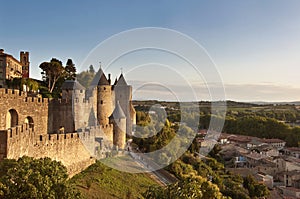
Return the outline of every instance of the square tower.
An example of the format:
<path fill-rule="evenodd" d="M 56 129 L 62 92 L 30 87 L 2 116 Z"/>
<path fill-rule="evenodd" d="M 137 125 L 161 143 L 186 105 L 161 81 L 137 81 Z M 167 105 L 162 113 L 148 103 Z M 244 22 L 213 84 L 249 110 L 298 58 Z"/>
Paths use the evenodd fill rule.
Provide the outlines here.
<path fill-rule="evenodd" d="M 25 52 L 21 51 L 20 54 L 20 62 L 22 65 L 22 78 L 29 78 L 29 64 L 30 66 L 29 57 L 29 52 Z"/>

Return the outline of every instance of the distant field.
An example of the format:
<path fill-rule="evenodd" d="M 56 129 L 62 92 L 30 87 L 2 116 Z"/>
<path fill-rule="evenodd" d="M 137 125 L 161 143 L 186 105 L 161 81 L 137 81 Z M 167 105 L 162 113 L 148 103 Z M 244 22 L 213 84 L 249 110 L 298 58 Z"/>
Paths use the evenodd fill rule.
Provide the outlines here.
<path fill-rule="evenodd" d="M 271 103 L 259 103 L 261 104 L 238 102 L 230 101 L 226 101 L 227 113 L 228 115 L 232 114 L 237 115 L 235 114 L 240 114 L 240 116 L 244 114 L 252 114 L 254 113 L 260 116 L 264 116 L 284 121 L 286 119 L 287 121 L 292 120 L 300 120 L 300 106 L 295 101 L 295 104 L 291 103 L 283 103 L 285 102 L 275 104 Z M 151 100 L 153 101 L 133 101 L 134 106 L 135 106 L 137 111 L 148 111 L 151 106 L 155 104 L 160 104 L 164 107 L 169 108 L 166 110 L 173 113 L 180 110 L 181 106 L 185 106 L 190 107 L 195 106 L 195 103 L 191 103 L 185 102 L 181 103 L 175 102 L 157 101 Z M 211 106 L 211 102 L 204 101 L 200 101 L 198 104 L 200 111 L 206 113 L 204 114 L 210 113 Z"/>
<path fill-rule="evenodd" d="M 71 181 L 79 190 L 82 193 L 83 197 L 88 199 L 93 198 L 109 199 L 122 198 L 142 198 L 141 195 L 149 186 L 153 185 L 157 185 L 157 182 L 152 179 L 148 174 L 135 174 L 123 172 L 108 167 L 101 162 L 97 162 L 84 171 L 77 175 L 72 178 Z"/>

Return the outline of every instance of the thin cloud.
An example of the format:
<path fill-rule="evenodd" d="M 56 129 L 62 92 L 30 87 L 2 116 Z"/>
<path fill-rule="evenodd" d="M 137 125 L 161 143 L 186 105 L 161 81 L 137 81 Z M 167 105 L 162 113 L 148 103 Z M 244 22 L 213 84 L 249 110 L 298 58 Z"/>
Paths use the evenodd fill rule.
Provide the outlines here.
<path fill-rule="evenodd" d="M 220 100 L 224 99 L 223 93 L 225 88 L 226 99 L 238 101 L 268 101 L 272 102 L 279 101 L 300 101 L 300 87 L 293 87 L 286 85 L 281 85 L 273 84 L 269 82 L 260 83 L 256 84 L 225 84 L 223 88 L 219 83 L 206 83 L 200 82 L 196 84 L 194 83 L 190 85 L 178 85 L 171 83 L 167 85 L 159 86 L 151 85 L 153 86 L 146 86 L 143 88 L 137 89 L 135 99 L 149 99 L 170 100 L 175 101 L 177 96 L 177 98 L 184 101 L 207 100 L 218 100 L 218 95 Z M 142 85 L 147 85 L 147 82 L 139 81 L 131 81 L 134 90 Z M 212 96 L 212 92 L 214 92 L 213 98 Z"/>

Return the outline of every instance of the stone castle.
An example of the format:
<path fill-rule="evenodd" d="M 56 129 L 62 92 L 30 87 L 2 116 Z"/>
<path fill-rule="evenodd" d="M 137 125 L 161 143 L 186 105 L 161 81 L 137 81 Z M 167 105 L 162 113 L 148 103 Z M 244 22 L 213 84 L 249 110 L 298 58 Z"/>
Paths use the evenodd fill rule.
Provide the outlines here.
<path fill-rule="evenodd" d="M 36 97 L 32 97 L 26 92 L 4 88 L 0 88 L 0 160 L 6 158 L 11 158 L 16 159 L 24 155 L 37 158 L 44 157 L 49 157 L 54 160 L 60 161 L 68 168 L 69 174 L 72 175 L 82 170 L 94 162 L 96 158 L 105 158 L 111 150 L 121 151 L 125 149 L 126 145 L 126 134 L 131 135 L 133 127 L 135 123 L 135 111 L 131 103 L 132 97 L 132 88 L 126 81 L 123 74 L 111 85 L 110 74 L 108 79 L 100 67 L 91 85 L 88 89 L 84 88 L 79 82 L 71 80 L 65 81 L 62 86 L 62 99 L 53 99 Z"/>

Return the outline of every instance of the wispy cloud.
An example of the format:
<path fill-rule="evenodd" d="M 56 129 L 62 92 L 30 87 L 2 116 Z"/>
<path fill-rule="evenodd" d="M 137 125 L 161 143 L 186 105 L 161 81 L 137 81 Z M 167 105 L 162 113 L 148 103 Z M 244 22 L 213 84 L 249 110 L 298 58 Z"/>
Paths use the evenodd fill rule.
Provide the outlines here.
<path fill-rule="evenodd" d="M 218 83 L 193 83 L 190 85 L 176 85 L 176 83 L 165 84 L 161 84 L 153 82 L 152 83 L 140 81 L 130 81 L 129 83 L 133 85 L 133 95 L 134 99 L 154 99 L 163 100 L 182 101 L 209 100 L 228 99 L 238 101 L 268 101 L 272 102 L 279 101 L 296 101 L 300 100 L 300 87 L 295 87 L 284 85 L 272 84 L 271 82 L 267 82 L 254 84 L 225 84 L 223 88 L 222 85 Z"/>
<path fill-rule="evenodd" d="M 233 84 L 225 84 L 227 99 L 230 99 L 244 101 L 295 101 L 300 100 L 300 88 L 298 87 L 294 87 L 286 85 L 279 85 L 267 83 L 268 84 L 243 84 L 239 85 Z"/>

